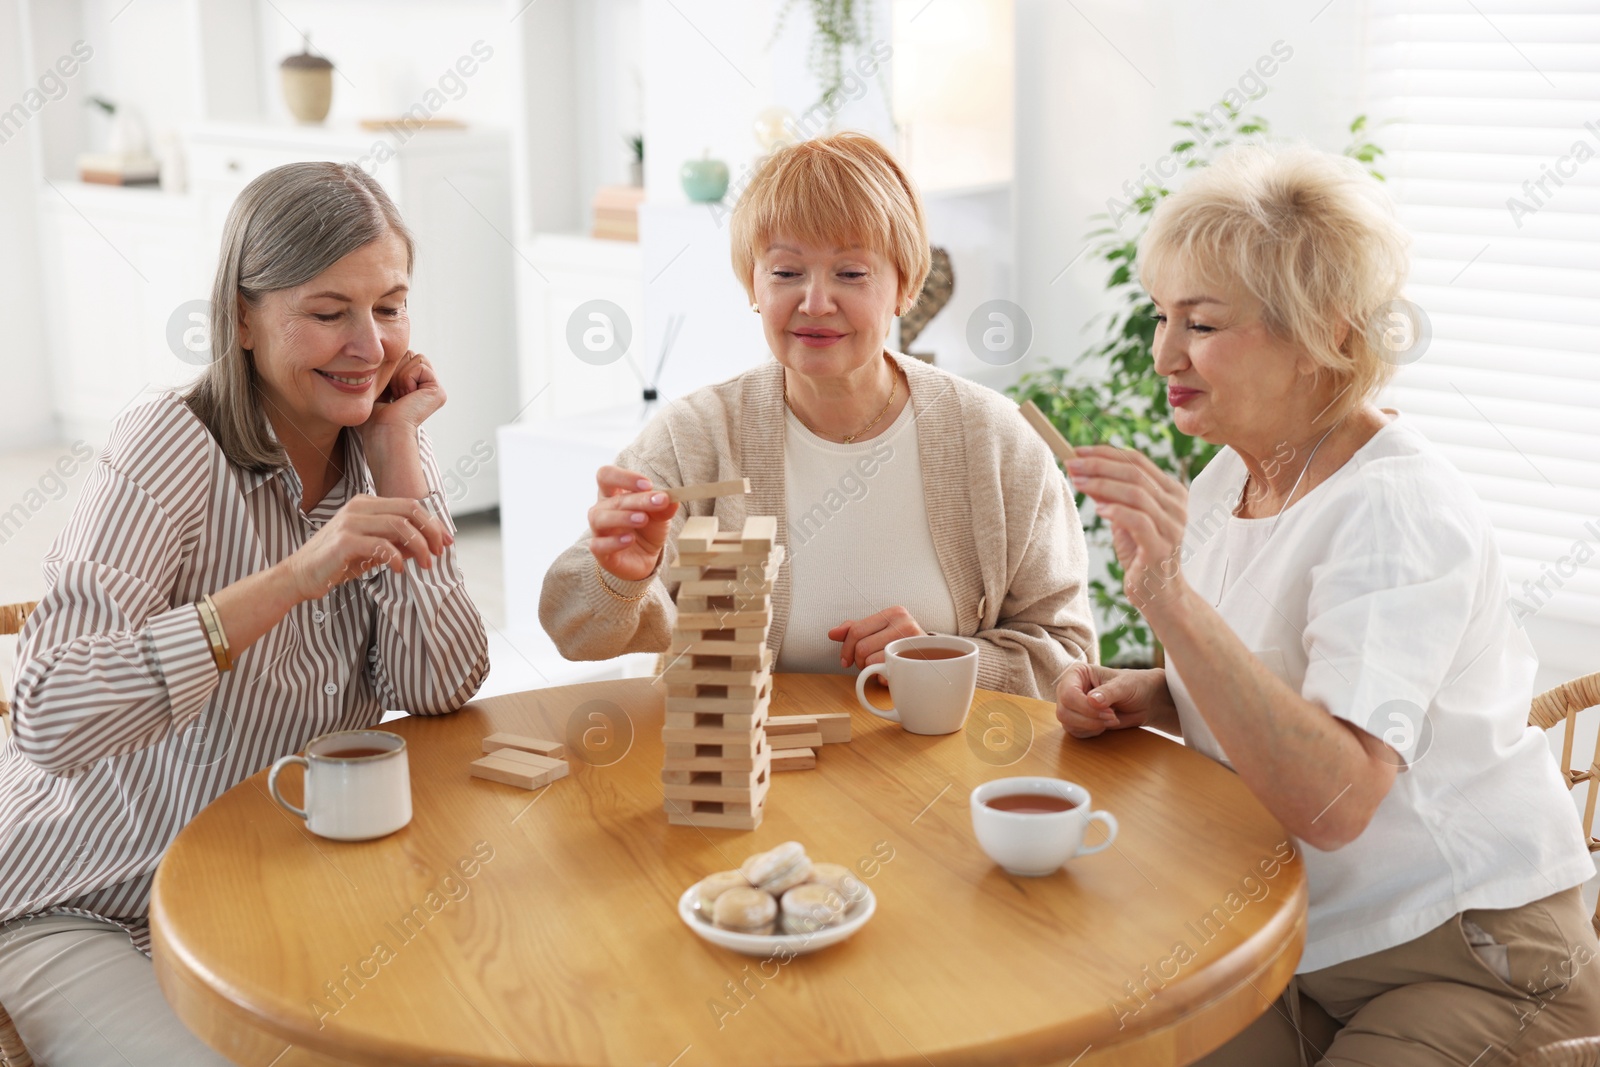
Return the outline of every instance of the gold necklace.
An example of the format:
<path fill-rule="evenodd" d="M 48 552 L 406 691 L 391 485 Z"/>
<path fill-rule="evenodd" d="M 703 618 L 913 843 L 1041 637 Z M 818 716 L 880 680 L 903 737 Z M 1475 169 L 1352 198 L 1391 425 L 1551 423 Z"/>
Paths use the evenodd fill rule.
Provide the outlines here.
<path fill-rule="evenodd" d="M 896 395 L 899 375 L 897 369 L 893 372 L 890 395 L 884 406 L 868 424 L 853 434 L 847 435 L 841 435 L 843 443 L 851 443 L 878 424 L 890 408 Z M 785 379 L 784 397 L 786 405 L 806 429 L 815 435 L 824 436 L 813 428 L 799 413 L 791 403 L 787 392 Z"/>

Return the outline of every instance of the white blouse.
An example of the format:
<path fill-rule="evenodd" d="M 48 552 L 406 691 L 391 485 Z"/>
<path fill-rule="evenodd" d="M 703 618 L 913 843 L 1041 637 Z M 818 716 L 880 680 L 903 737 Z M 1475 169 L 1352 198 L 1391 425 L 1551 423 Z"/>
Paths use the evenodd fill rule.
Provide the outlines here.
<path fill-rule="evenodd" d="M 788 522 L 787 541 L 794 599 L 775 670 L 811 673 L 846 673 L 840 664 L 841 643 L 828 640 L 828 631 L 843 621 L 861 618 L 895 605 L 904 606 L 926 632 L 957 633 L 958 624 L 953 596 L 938 559 L 929 524 L 913 405 L 908 403 L 890 428 L 874 440 L 848 444 L 825 441 L 805 428 L 791 412 L 786 412 L 785 483 Z"/>
<path fill-rule="evenodd" d="M 1575 811 L 1542 733 L 1527 723 L 1537 661 L 1527 637 L 1513 620 L 1498 550 L 1484 509 L 1465 479 L 1415 430 L 1398 418 L 1377 433 L 1347 464 L 1275 519 L 1232 516 L 1248 472 L 1231 448 L 1218 455 L 1191 487 L 1183 561 L 1185 577 L 1220 613 L 1250 650 L 1305 699 L 1386 741 L 1406 763 L 1364 833 L 1340 850 L 1325 852 L 1301 843 L 1310 891 L 1307 943 L 1298 971 L 1309 972 L 1408 942 L 1466 909 L 1515 907 L 1585 882 L 1595 874 Z M 1188 745 L 1226 765 L 1229 761 L 1186 690 L 1179 666 L 1169 663 L 1167 675 Z"/>

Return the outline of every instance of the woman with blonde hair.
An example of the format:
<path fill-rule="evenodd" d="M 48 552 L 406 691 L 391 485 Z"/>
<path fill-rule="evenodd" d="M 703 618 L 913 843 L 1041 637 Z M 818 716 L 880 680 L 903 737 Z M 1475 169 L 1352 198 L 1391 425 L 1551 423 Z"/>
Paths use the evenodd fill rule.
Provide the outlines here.
<path fill-rule="evenodd" d="M 1253 1026 L 1203 1064 L 1504 1065 L 1532 1046 L 1600 1031 L 1600 978 L 1589 964 L 1600 953 L 1579 890 L 1595 873 L 1575 812 L 1541 733 L 1526 723 L 1537 661 L 1505 604 L 1505 583 L 1491 525 L 1469 484 L 1406 419 L 1373 403 L 1398 358 L 1384 343 L 1400 311 L 1408 242 L 1380 188 L 1351 160 L 1306 150 L 1234 149 L 1159 206 L 1140 249 L 1141 277 L 1159 312 L 1153 352 L 1180 431 L 1226 446 L 1187 491 L 1138 452 L 1085 447 L 1068 471 L 1111 525 L 1128 592 L 1166 649 L 1166 669 L 1125 671 L 1078 665 L 1057 687 L 1058 717 L 1077 739 L 1144 724 L 1181 734 L 1190 747 L 1231 767 L 1300 845 L 1310 892 L 1305 950 L 1289 992 Z"/>
<path fill-rule="evenodd" d="M 773 359 L 731 380 L 696 391 L 671 404 L 598 478 L 598 500 L 588 513 L 589 532 L 551 566 L 540 601 L 541 621 L 566 657 L 585 660 L 669 648 L 673 587 L 660 572 L 664 552 L 687 516 L 662 489 L 747 476 L 752 493 L 689 505 L 690 512 L 716 515 L 724 528 L 739 528 L 747 514 L 775 516 L 789 559 L 777 578 L 767 644 L 780 671 L 843 673 L 880 662 L 893 639 L 933 632 L 970 637 L 979 644 L 978 685 L 1024 695 L 1046 695 L 1068 664 L 1094 656 L 1081 525 L 1048 450 L 1000 394 L 885 349 L 892 323 L 918 296 L 929 269 L 930 255 L 921 201 L 904 172 L 882 146 L 864 134 L 842 133 L 783 147 L 762 163 L 732 214 L 732 266 L 762 324 Z"/>
<path fill-rule="evenodd" d="M 219 794 L 324 732 L 374 726 L 387 708 L 432 715 L 452 712 L 474 694 L 488 667 L 485 631 L 456 566 L 443 488 L 422 424 L 446 399 L 428 360 L 408 348 L 413 239 L 382 187 L 354 164 L 302 163 L 271 170 L 248 185 L 230 211 L 211 300 L 213 361 L 186 396 L 168 394 L 119 418 L 74 514 L 44 560 L 48 590 L 21 633 L 13 715 L 15 735 L 0 754 L 0 997 L 33 1055 L 51 1066 L 225 1064 L 184 1028 L 160 995 L 149 960 L 148 902 L 156 866 L 178 830 Z"/>

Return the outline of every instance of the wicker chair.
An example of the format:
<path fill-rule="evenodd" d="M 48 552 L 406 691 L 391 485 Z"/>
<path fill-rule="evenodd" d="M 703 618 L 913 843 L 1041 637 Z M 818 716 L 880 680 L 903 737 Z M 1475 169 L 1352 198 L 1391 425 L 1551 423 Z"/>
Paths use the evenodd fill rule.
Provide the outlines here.
<path fill-rule="evenodd" d="M 1600 793 L 1600 738 L 1597 738 L 1596 750 L 1587 769 L 1574 771 L 1572 753 L 1578 716 L 1583 710 L 1600 705 L 1600 671 L 1573 680 L 1534 698 L 1529 718 L 1530 724 L 1546 731 L 1565 721 L 1561 768 L 1570 790 L 1583 781 L 1591 783 L 1582 822 L 1590 853 L 1600 852 L 1600 840 L 1593 835 L 1597 797 Z M 1600 934 L 1600 906 L 1592 922 Z M 1587 1061 L 1571 1060 L 1574 1064 Z"/>
<path fill-rule="evenodd" d="M 1520 1056 L 1512 1067 L 1600 1067 L 1600 1037 L 1588 1037 L 1550 1044 Z"/>
<path fill-rule="evenodd" d="M 0 1005 L 0 1067 L 34 1067 L 33 1061 L 25 1048 L 11 1018 Z"/>
<path fill-rule="evenodd" d="M 33 1062 L 4 1006 L 0 1004 L 0 1067 L 33 1067 Z M 0 606 L 0 637 L 19 633 L 26 619 L 36 605 L 36 602 Z M 10 730 L 8 694 L 0 692 L 0 740 L 9 735 Z"/>

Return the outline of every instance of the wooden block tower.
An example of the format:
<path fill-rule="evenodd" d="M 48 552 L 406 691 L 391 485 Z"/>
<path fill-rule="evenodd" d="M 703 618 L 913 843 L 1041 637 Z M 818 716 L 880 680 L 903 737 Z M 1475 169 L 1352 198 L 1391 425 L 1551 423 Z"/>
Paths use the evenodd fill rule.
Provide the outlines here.
<path fill-rule="evenodd" d="M 772 695 L 771 654 L 765 644 L 772 617 L 771 595 L 785 549 L 776 543 L 776 517 L 748 517 L 741 532 L 719 531 L 715 517 L 689 518 L 684 525 L 667 578 L 679 582 L 677 619 L 664 677 L 667 687 L 663 784 L 669 824 L 753 830 L 761 824 L 772 771 L 772 756 L 765 730 Z"/>

